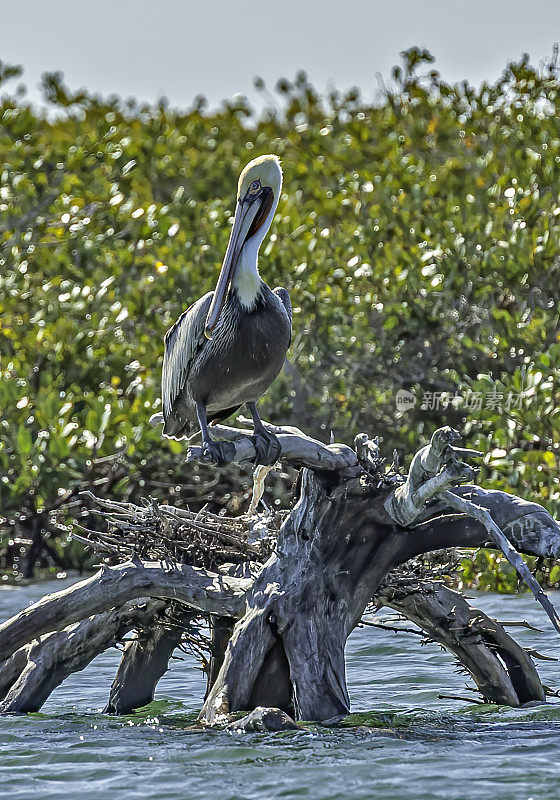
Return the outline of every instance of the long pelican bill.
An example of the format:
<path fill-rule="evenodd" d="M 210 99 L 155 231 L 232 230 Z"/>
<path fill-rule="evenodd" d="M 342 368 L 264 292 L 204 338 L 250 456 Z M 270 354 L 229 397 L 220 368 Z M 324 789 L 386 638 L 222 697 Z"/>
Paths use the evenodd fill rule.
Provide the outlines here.
<path fill-rule="evenodd" d="M 264 222 L 272 205 L 273 197 L 272 189 L 266 187 L 254 197 L 248 195 L 238 202 L 233 225 L 224 259 L 209 311 L 206 320 L 204 333 L 208 339 L 212 339 L 212 333 L 218 321 L 237 267 L 242 249 L 245 243 L 261 226 Z"/>

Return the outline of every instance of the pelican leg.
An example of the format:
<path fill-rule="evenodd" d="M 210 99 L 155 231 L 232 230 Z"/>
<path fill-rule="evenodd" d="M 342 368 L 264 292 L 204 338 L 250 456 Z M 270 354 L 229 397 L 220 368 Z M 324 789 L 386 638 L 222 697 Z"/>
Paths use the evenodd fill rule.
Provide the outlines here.
<path fill-rule="evenodd" d="M 256 407 L 256 403 L 252 402 L 246 404 L 252 416 L 254 427 L 255 448 L 257 455 L 254 463 L 269 466 L 274 465 L 279 458 L 281 453 L 281 446 L 279 441 L 275 434 L 266 430 L 261 420 Z"/>
<path fill-rule="evenodd" d="M 213 440 L 210 434 L 206 409 L 202 403 L 196 402 L 196 408 L 197 416 L 202 435 L 203 449 L 203 456 L 204 460 L 215 464 L 219 466 L 222 466 L 233 461 L 235 457 L 235 446 L 230 442 L 223 442 Z"/>

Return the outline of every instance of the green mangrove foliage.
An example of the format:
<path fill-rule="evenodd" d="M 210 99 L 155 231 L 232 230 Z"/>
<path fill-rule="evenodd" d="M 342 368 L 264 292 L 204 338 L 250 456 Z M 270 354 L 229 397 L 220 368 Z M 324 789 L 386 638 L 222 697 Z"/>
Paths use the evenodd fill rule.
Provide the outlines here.
<path fill-rule="evenodd" d="M 37 558 L 64 566 L 84 560 L 79 545 L 69 543 L 64 524 L 83 507 L 79 491 L 86 487 L 120 499 L 144 495 L 196 503 L 210 499 L 234 511 L 243 504 L 250 472 L 234 467 L 222 473 L 215 498 L 216 471 L 184 464 L 184 445 L 162 440 L 146 421 L 158 407 L 163 334 L 183 308 L 212 287 L 228 240 L 239 170 L 252 156 L 273 151 L 283 160 L 285 191 L 260 259 L 266 282 L 288 286 L 294 307 L 294 339 L 287 367 L 262 403 L 265 418 L 297 424 L 318 437 L 333 435 L 349 443 L 360 430 L 381 435 L 385 452 L 411 453 L 443 422 L 464 429 L 470 444 L 484 451 L 484 484 L 513 490 L 559 514 L 560 382 L 559 302 L 560 298 L 560 79 L 555 59 L 538 70 L 525 59 L 509 65 L 499 80 L 479 87 L 447 84 L 434 68 L 429 52 L 408 50 L 375 104 L 367 103 L 356 90 L 321 97 L 303 74 L 279 82 L 272 96 L 258 79 L 266 107 L 257 113 L 241 98 L 209 112 L 200 98 L 189 111 L 175 111 L 163 101 L 153 108 L 68 90 L 59 73 L 44 75 L 45 112 L 28 106 L 20 89 L 9 91 L 20 70 L 1 63 L 0 146 L 0 493 L 3 567 L 30 573 Z M 465 579 L 503 588 L 516 587 L 515 578 L 498 559 L 489 564 L 484 553 L 465 565 Z M 270 490 L 276 503 L 287 502 L 287 482 L 280 477 Z M 549 576 L 555 584 L 560 577 L 555 566 Z"/>

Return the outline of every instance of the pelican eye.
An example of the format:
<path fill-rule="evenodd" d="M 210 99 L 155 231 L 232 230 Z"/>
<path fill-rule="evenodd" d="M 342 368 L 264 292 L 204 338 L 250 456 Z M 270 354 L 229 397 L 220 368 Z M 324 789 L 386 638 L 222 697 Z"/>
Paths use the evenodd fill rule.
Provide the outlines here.
<path fill-rule="evenodd" d="M 259 191 L 261 187 L 261 183 L 260 180 L 254 180 L 250 185 L 249 190 L 250 192 L 254 192 Z"/>

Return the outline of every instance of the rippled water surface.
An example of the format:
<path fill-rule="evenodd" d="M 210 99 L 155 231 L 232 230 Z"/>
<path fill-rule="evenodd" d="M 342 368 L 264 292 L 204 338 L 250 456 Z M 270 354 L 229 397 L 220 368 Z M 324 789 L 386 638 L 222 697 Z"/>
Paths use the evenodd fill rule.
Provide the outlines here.
<path fill-rule="evenodd" d="M 100 713 L 120 657 L 116 650 L 100 656 L 83 672 L 72 676 L 52 695 L 40 714 L 0 718 L 0 797 L 82 800 L 197 798 L 379 798 L 385 800 L 436 798 L 447 800 L 560 800 L 560 704 L 518 710 L 492 706 L 473 706 L 460 701 L 438 698 L 438 694 L 464 694 L 465 676 L 459 675 L 450 656 L 433 645 L 420 646 L 418 637 L 369 628 L 354 632 L 347 646 L 348 679 L 354 714 L 346 728 L 281 734 L 240 734 L 186 731 L 201 703 L 205 683 L 194 662 L 176 660 L 161 682 L 151 711 L 132 718 L 109 718 Z M 476 597 L 477 605 L 500 619 L 528 620 L 542 629 L 542 634 L 522 628 L 509 628 L 520 642 L 550 656 L 560 656 L 560 641 L 531 597 L 484 595 Z M 5 619 L 45 593 L 62 587 L 59 583 L 0 589 L 0 619 Z M 544 683 L 560 688 L 560 665 L 554 661 L 538 661 Z M 553 599 L 560 606 L 558 592 Z"/>

